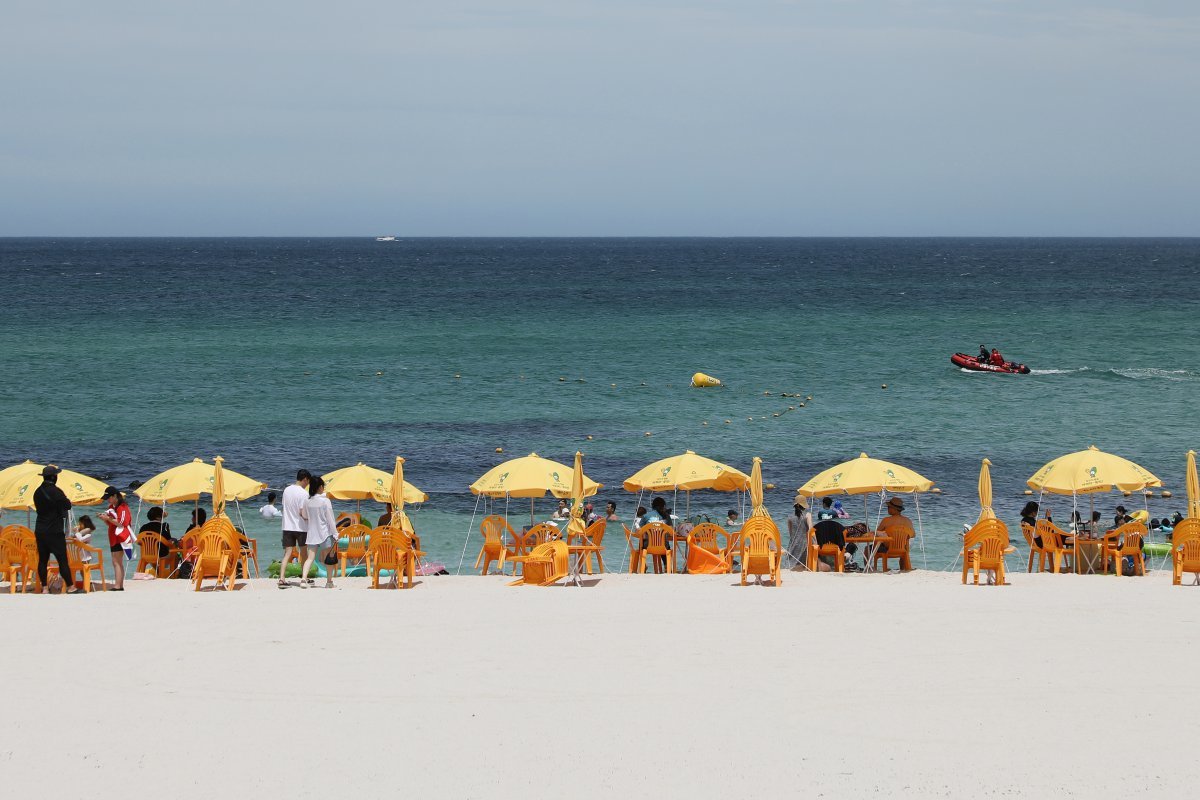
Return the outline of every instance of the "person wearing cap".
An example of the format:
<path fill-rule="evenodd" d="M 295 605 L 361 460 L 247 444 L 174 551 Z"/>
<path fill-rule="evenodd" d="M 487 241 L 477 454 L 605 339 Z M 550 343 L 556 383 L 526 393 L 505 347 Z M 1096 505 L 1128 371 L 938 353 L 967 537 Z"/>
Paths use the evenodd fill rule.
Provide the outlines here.
<path fill-rule="evenodd" d="M 881 519 L 876 529 L 878 534 L 891 538 L 906 536 L 910 539 L 916 535 L 911 520 L 903 514 L 905 506 L 901 497 L 893 497 L 888 500 L 887 505 L 888 516 Z M 888 552 L 888 543 L 885 541 L 878 545 L 878 552 L 883 553 Z"/>
<path fill-rule="evenodd" d="M 583 517 L 586 523 L 590 525 L 600 519 L 601 517 L 595 513 L 593 504 L 589 502 L 583 506 Z"/>
<path fill-rule="evenodd" d="M 108 536 L 111 562 L 114 572 L 114 591 L 124 591 L 126 547 L 132 543 L 132 513 L 121 492 L 114 487 L 110 486 L 104 490 L 103 499 L 107 501 L 109 507 L 98 516 L 108 525 Z"/>
<path fill-rule="evenodd" d="M 782 566 L 787 569 L 805 568 L 809 533 L 813 522 L 801 496 L 796 496 L 794 504 L 794 514 L 788 517 L 787 524 L 789 536 L 787 549 Z"/>
<path fill-rule="evenodd" d="M 53 555 L 68 595 L 81 591 L 73 584 L 73 576 L 68 562 L 66 542 L 68 513 L 72 506 L 66 495 L 57 485 L 57 477 L 61 470 L 52 464 L 42 469 L 43 483 L 34 491 L 33 500 L 36 512 L 35 535 L 38 553 L 38 576 L 43 593 L 49 593 L 48 578 L 49 557 Z"/>

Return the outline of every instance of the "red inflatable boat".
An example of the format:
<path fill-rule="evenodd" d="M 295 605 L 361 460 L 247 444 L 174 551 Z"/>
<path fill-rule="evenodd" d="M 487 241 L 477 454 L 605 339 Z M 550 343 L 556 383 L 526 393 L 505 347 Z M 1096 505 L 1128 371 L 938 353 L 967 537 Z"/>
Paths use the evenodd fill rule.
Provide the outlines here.
<path fill-rule="evenodd" d="M 962 353 L 955 353 L 950 359 L 953 364 L 963 369 L 974 371 L 979 371 L 1009 374 L 1027 374 L 1031 371 L 1026 365 L 1013 362 L 1005 362 L 1002 366 L 983 362 L 977 357 Z"/>

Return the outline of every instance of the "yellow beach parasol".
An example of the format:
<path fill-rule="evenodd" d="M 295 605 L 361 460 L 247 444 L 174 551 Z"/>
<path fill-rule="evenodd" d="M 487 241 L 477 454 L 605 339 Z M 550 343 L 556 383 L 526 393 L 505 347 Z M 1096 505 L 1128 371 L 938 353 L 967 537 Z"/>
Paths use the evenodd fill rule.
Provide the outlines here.
<path fill-rule="evenodd" d="M 978 521 L 996 518 L 992 505 L 992 483 L 990 473 L 990 459 L 983 458 L 978 483 L 978 488 L 981 510 Z"/>
<path fill-rule="evenodd" d="M 326 493 L 331 499 L 342 500 L 373 500 L 384 503 L 392 502 L 392 482 L 394 474 L 359 463 L 354 466 L 343 468 L 321 475 L 326 484 Z M 428 501 L 428 495 L 410 483 L 404 482 L 403 501 L 412 504 L 418 504 Z"/>
<path fill-rule="evenodd" d="M 1196 455 L 1194 450 L 1189 450 L 1187 456 L 1186 492 L 1188 500 L 1188 518 L 1200 518 L 1200 478 L 1198 478 L 1196 463 Z"/>
<path fill-rule="evenodd" d="M 171 468 L 152 477 L 142 484 L 134 493 L 144 501 L 154 504 L 197 501 L 202 494 L 213 494 L 216 478 L 214 465 L 207 464 L 198 458 L 190 462 Z M 259 494 L 267 488 L 266 484 L 222 467 L 222 479 L 225 500 L 246 500 Z"/>
<path fill-rule="evenodd" d="M 226 503 L 223 469 L 223 457 L 217 456 L 214 461 L 212 495 L 212 503 L 213 517 L 218 518 L 224 516 Z"/>
<path fill-rule="evenodd" d="M 651 491 L 712 489 L 719 491 L 745 491 L 749 485 L 750 477 L 732 467 L 698 455 L 689 450 L 682 454 L 662 459 L 646 466 L 624 481 L 624 489 L 630 492 Z"/>
<path fill-rule="evenodd" d="M 491 469 L 470 486 L 472 493 L 492 497 L 535 498 L 544 496 L 548 493 L 560 498 L 571 498 L 572 487 L 568 480 L 573 470 L 561 463 L 532 454 L 507 461 Z M 583 480 L 583 497 L 592 496 L 603 486 L 584 475 Z"/>
<path fill-rule="evenodd" d="M 799 488 L 798 493 L 811 498 L 837 494 L 901 493 L 926 492 L 932 488 L 933 482 L 907 467 L 869 457 L 866 453 L 861 453 L 859 457 L 823 471 Z"/>
<path fill-rule="evenodd" d="M 587 528 L 583 515 L 584 483 L 585 479 L 582 464 L 582 452 L 576 451 L 572 474 L 571 491 L 572 507 L 570 519 L 567 527 L 568 541 L 573 537 L 578 537 Z"/>
<path fill-rule="evenodd" d="M 1161 480 L 1139 465 L 1121 457 L 1098 450 L 1094 445 L 1085 450 L 1071 453 L 1052 460 L 1036 472 L 1026 483 L 1030 488 L 1058 495 L 1074 495 L 1109 491 L 1113 489 L 1132 492 L 1162 485 Z"/>
<path fill-rule="evenodd" d="M 753 460 L 749 483 L 749 491 L 752 508 L 750 516 L 760 516 L 770 519 L 770 515 L 764 504 L 764 493 L 761 469 L 761 458 L 756 456 Z"/>
<path fill-rule="evenodd" d="M 397 455 L 393 474 L 390 481 L 388 501 L 392 504 L 393 509 L 389 524 L 390 527 L 399 527 L 406 532 L 411 534 L 415 532 L 411 522 L 404 510 L 404 505 L 412 487 L 404 481 L 403 465 L 406 460 Z M 423 502 L 428 496 L 417 492 L 421 499 L 416 502 Z"/>
<path fill-rule="evenodd" d="M 0 509 L 33 511 L 33 495 L 43 480 L 41 475 L 44 465 L 28 461 L 0 470 Z M 86 506 L 101 503 L 106 483 L 80 473 L 63 469 L 57 477 L 57 486 L 62 490 L 73 505 Z"/>

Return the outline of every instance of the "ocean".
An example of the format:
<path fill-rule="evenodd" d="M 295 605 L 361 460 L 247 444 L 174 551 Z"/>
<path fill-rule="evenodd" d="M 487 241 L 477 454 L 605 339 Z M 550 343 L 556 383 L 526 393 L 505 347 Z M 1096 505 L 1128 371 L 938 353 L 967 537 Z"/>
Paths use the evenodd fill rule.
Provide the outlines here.
<path fill-rule="evenodd" d="M 29 458 L 77 469 L 122 487 L 192 458 L 223 456 L 227 467 L 282 488 L 300 466 L 321 473 L 361 461 L 389 471 L 397 453 L 406 457 L 406 478 L 431 496 L 412 516 L 429 553 L 456 571 L 477 503 L 467 486 L 500 460 L 532 452 L 570 464 L 578 448 L 590 477 L 605 484 L 595 502 L 614 500 L 627 518 L 637 498 L 621 489 L 623 479 L 651 461 L 689 449 L 749 471 L 752 456 L 762 456 L 768 508 L 781 521 L 790 511 L 795 488 L 822 469 L 863 452 L 912 467 L 937 483 L 943 494 L 921 497 L 924 554 L 916 563 L 941 570 L 953 563 L 963 524 L 976 518 L 979 459 L 991 458 L 997 514 L 1015 524 L 1027 478 L 1048 459 L 1093 445 L 1131 458 L 1157 474 L 1176 498 L 1149 500 L 1152 517 L 1183 509 L 1185 451 L 1200 447 L 1196 399 L 1200 386 L 1200 239 L 400 239 L 0 239 L 0 359 L 0 466 Z M 1033 368 L 1027 377 L 966 373 L 948 363 L 954 351 L 974 353 L 982 342 Z M 254 499 L 240 509 L 266 563 L 279 555 L 278 526 L 262 521 Z M 699 491 L 686 501 L 690 511 L 723 519 L 732 497 Z M 688 380 L 698 370 L 719 377 L 725 388 L 691 389 Z M 1106 518 L 1122 497 L 1116 493 L 1096 499 Z M 1059 520 L 1068 517 L 1071 499 L 1049 500 Z M 624 541 L 612 534 L 610 567 L 619 563 Z M 182 532 L 188 513 L 171 508 L 172 527 Z M 528 518 L 528 504 L 514 503 L 510 513 Z M 467 568 L 478 549 L 478 533 L 467 550 Z"/>

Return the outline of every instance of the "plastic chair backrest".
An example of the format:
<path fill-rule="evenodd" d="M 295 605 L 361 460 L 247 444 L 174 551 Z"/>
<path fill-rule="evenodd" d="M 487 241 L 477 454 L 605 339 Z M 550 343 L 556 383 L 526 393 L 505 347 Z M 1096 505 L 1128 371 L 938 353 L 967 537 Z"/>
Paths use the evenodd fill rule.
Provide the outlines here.
<path fill-rule="evenodd" d="M 1065 533 L 1052 522 L 1044 519 L 1037 520 L 1035 532 L 1037 536 L 1041 538 L 1042 542 L 1042 549 L 1051 552 L 1063 549 L 1064 543 L 1063 537 Z"/>
<path fill-rule="evenodd" d="M 1009 538 L 1007 526 L 1001 521 L 997 519 L 987 519 L 977 522 L 964 536 L 964 552 L 974 548 L 980 546 L 984 539 L 991 537 L 998 537 L 1001 544 L 999 549 L 1004 550 L 1009 544 Z"/>
<path fill-rule="evenodd" d="M 403 546 L 394 529 L 382 528 L 377 528 L 371 537 L 369 551 L 372 557 L 372 561 L 376 568 L 394 570 L 399 569 L 403 556 Z"/>
<path fill-rule="evenodd" d="M 515 539 L 515 533 L 503 516 L 491 515 L 483 518 L 480 524 L 480 531 L 484 538 L 485 543 L 500 546 L 504 544 L 504 537 L 506 533 Z"/>
<path fill-rule="evenodd" d="M 524 535 L 524 539 L 526 546 L 532 548 L 550 541 L 553 541 L 561 538 L 561 531 L 554 525 L 547 523 L 538 523 L 532 527 Z"/>
<path fill-rule="evenodd" d="M 354 524 L 339 531 L 338 538 L 343 538 L 347 540 L 343 550 L 348 558 L 360 558 L 365 555 L 368 541 L 372 533 L 371 529 L 361 524 Z"/>
<path fill-rule="evenodd" d="M 690 532 L 688 536 L 689 547 L 698 547 L 712 553 L 719 553 L 722 549 L 718 542 L 718 537 L 727 538 L 726 532 L 718 525 L 706 522 L 696 525 Z"/>
<path fill-rule="evenodd" d="M 603 540 L 607 525 L 607 520 L 602 518 L 593 522 L 583 531 L 581 535 L 583 542 L 598 546 L 602 545 Z"/>
<path fill-rule="evenodd" d="M 908 552 L 910 544 L 915 535 L 915 531 L 910 524 L 902 524 L 892 527 L 889 531 L 888 548 L 887 552 L 889 556 L 897 556 Z"/>
<path fill-rule="evenodd" d="M 762 531 L 773 538 L 778 548 L 782 546 L 782 538 L 779 529 L 769 517 L 763 516 L 751 516 L 746 519 L 742 527 L 740 532 L 743 542 L 743 548 L 745 548 L 744 540 L 746 536 L 757 535 Z"/>
<path fill-rule="evenodd" d="M 1021 522 L 1020 527 L 1028 547 L 1032 550 L 1037 550 L 1038 548 L 1034 540 L 1035 533 L 1034 528 L 1027 523 Z"/>
<path fill-rule="evenodd" d="M 1132 555 L 1141 551 L 1143 542 L 1149 531 L 1141 522 L 1130 522 L 1121 526 L 1113 532 L 1113 536 L 1119 536 L 1121 542 L 1120 555 Z"/>
<path fill-rule="evenodd" d="M 671 550 L 671 546 L 668 542 L 668 538 L 673 536 L 674 532 L 672 528 L 664 523 L 656 522 L 645 525 L 639 529 L 638 534 L 645 541 L 644 550 L 649 555 L 664 555 Z"/>

